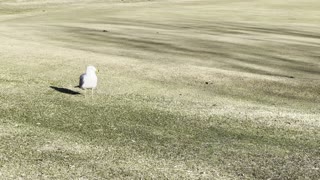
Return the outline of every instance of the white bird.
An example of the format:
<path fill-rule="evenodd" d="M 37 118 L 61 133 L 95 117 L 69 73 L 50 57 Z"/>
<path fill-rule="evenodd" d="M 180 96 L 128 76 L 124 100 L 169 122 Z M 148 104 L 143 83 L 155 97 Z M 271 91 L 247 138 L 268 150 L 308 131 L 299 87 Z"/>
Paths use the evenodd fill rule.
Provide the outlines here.
<path fill-rule="evenodd" d="M 91 66 L 88 66 L 85 73 L 80 76 L 79 86 L 76 87 L 78 87 L 85 90 L 87 89 L 91 89 L 91 94 L 93 98 L 93 91 L 96 87 L 97 85 L 97 81 L 98 79 L 96 75 L 96 71 L 99 72 L 95 67 L 90 65 Z M 86 92 L 85 93 L 86 95 Z"/>

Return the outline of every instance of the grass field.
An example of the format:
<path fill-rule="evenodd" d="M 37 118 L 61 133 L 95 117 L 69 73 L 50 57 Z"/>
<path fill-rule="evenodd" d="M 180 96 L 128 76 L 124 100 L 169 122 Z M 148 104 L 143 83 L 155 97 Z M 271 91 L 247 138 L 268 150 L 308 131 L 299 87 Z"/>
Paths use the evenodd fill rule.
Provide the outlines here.
<path fill-rule="evenodd" d="M 315 179 L 320 179 L 320 2 L 316 0 L 157 0 L 104 0 L 0 0 L 0 179 Z M 93 99 L 84 96 L 84 91 L 74 88 L 80 75 L 90 63 L 100 69 L 98 87 Z M 75 96 L 66 91 L 82 93 Z M 65 90 L 59 93 L 58 88 Z"/>

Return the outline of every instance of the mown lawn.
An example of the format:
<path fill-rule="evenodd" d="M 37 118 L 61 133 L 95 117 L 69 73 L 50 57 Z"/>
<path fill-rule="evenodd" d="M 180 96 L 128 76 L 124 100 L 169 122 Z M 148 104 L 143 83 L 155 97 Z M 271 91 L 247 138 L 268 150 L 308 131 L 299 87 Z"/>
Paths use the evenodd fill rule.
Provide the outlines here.
<path fill-rule="evenodd" d="M 238 0 L 129 1 L 67 0 L 49 1 L 31 0 L 18 2 L 5 0 L 0 1 L 0 179 L 296 179 L 320 179 L 320 63 L 319 2 L 315 0 L 300 1 L 296 0 L 277 1 L 273 0 L 248 1 Z M 93 98 L 84 95 L 84 91 L 74 88 L 80 75 L 90 63 L 100 70 L 98 87 Z"/>

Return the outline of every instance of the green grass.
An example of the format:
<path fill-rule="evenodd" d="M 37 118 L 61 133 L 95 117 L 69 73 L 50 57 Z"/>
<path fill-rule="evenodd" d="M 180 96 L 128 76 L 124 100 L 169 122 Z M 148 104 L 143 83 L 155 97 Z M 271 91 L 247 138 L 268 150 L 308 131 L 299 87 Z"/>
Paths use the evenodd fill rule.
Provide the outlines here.
<path fill-rule="evenodd" d="M 316 0 L 258 1 L 231 0 L 227 1 L 214 0 L 188 1 L 61 1 L 34 1 L 20 2 L 0 1 L 0 41 L 0 148 L 0 179 L 201 179 L 319 179 L 320 169 L 320 99 L 319 8 L 320 3 Z M 78 78 L 88 64 L 93 64 L 100 70 L 98 88 L 93 98 L 84 96 L 84 92 L 73 87 L 78 84 Z M 82 93 L 74 95 L 59 92 L 50 87 L 64 88 Z"/>

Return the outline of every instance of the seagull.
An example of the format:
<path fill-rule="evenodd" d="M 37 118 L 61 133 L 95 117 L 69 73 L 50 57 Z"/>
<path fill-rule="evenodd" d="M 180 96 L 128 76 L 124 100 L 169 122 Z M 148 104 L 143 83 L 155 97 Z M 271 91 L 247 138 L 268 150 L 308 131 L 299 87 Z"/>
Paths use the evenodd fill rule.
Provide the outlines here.
<path fill-rule="evenodd" d="M 79 86 L 75 86 L 85 90 L 87 89 L 91 89 L 91 94 L 93 99 L 93 90 L 96 88 L 97 84 L 97 80 L 96 71 L 99 72 L 95 67 L 90 65 L 90 66 L 87 67 L 86 72 L 80 76 Z M 85 93 L 86 95 L 86 90 Z"/>

